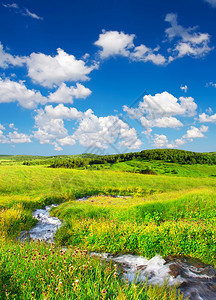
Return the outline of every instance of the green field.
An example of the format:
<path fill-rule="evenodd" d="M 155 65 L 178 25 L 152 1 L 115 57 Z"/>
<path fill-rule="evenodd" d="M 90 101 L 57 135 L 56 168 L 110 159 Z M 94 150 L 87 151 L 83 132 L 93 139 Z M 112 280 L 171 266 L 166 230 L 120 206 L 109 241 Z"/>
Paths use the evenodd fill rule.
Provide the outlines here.
<path fill-rule="evenodd" d="M 0 270 L 0 299 L 175 299 L 176 290 L 166 287 L 154 287 L 140 284 L 134 285 L 124 283 L 118 274 L 114 276 L 115 266 L 100 262 L 97 258 L 89 258 L 87 251 L 118 253 L 131 253 L 141 255 L 151 259 L 156 253 L 165 257 L 169 255 L 192 257 L 216 266 L 216 177 L 216 166 L 207 164 L 181 164 L 174 162 L 152 160 L 148 161 L 138 158 L 126 161 L 93 165 L 89 168 L 66 169 L 62 168 L 51 168 L 44 164 L 34 165 L 23 165 L 27 157 L 1 157 L 0 174 Z M 51 211 L 53 215 L 57 216 L 65 221 L 65 225 L 56 233 L 56 245 L 28 243 L 23 245 L 15 241 L 20 231 L 29 229 L 36 223 L 32 216 L 32 210 L 53 203 L 64 203 Z M 157 175 L 147 175 L 140 172 L 148 168 L 154 170 Z M 85 196 L 92 196 L 86 201 L 78 202 L 74 199 Z M 70 249 L 62 254 L 60 251 L 65 244 Z M 45 159 L 31 156 L 31 161 L 40 161 Z M 39 270 L 34 281 L 35 270 Z M 113 197 L 119 195 L 123 197 Z"/>

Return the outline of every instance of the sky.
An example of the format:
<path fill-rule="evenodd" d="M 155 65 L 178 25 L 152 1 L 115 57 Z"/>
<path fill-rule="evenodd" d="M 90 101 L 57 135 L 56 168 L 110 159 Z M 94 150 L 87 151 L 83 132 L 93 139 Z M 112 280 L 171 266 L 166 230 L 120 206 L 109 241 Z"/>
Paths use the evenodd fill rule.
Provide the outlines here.
<path fill-rule="evenodd" d="M 216 21 L 216 0 L 109 0 L 52 1 L 30 0 L 20 1 L 0 0 L 0 154 L 64 155 L 83 153 L 108 154 L 140 151 L 145 149 L 168 148 L 204 152 L 216 151 Z"/>

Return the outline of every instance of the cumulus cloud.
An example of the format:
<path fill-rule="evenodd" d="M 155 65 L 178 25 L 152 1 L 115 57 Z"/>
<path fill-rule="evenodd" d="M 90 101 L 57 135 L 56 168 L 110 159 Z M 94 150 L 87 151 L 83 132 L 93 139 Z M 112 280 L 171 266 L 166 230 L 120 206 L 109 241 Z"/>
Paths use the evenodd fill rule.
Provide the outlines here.
<path fill-rule="evenodd" d="M 182 122 L 180 122 L 177 118 L 173 117 L 165 117 L 159 118 L 152 120 L 148 120 L 147 118 L 143 117 L 141 117 L 140 120 L 143 127 L 148 127 L 169 128 L 178 128 L 183 126 Z"/>
<path fill-rule="evenodd" d="M 40 92 L 38 91 L 27 89 L 23 82 L 22 81 L 18 82 L 10 81 L 12 80 L 6 79 L 4 80 L 0 78 L 0 103 L 4 103 L 17 102 L 23 107 L 29 109 L 31 109 L 37 106 L 37 104 L 46 101 L 46 98 L 42 96 Z"/>
<path fill-rule="evenodd" d="M 71 136 L 65 136 L 67 137 L 58 140 L 58 143 L 62 146 L 73 146 L 75 143 L 76 145 L 76 143 L 75 139 Z"/>
<path fill-rule="evenodd" d="M 208 131 L 208 126 L 205 126 L 203 125 L 199 128 L 195 128 L 197 127 L 191 126 L 191 127 L 187 132 L 182 138 L 184 139 L 188 139 L 192 141 L 193 141 L 194 138 L 203 138 L 205 137 L 203 133 Z"/>
<path fill-rule="evenodd" d="M 23 133 L 19 133 L 17 130 L 17 129 L 12 132 L 10 132 L 6 135 L 5 133 L 5 136 L 2 130 L 6 130 L 5 129 L 4 127 L 0 127 L 1 131 L 0 129 L 0 143 L 5 144 L 12 144 L 27 143 L 31 143 L 31 136 Z M 9 127 L 11 128 L 10 125 Z"/>
<path fill-rule="evenodd" d="M 3 68 L 8 68 L 10 66 L 22 66 L 26 61 L 26 57 L 16 56 L 14 56 L 4 50 L 3 46 L 0 41 L 0 67 Z"/>
<path fill-rule="evenodd" d="M 152 49 L 142 44 L 136 47 L 135 48 L 134 42 L 135 34 L 127 34 L 123 32 L 113 31 L 107 31 L 103 30 L 101 35 L 100 33 L 99 38 L 94 44 L 102 48 L 99 52 L 100 58 L 104 59 L 109 57 L 118 55 L 130 58 L 133 61 L 151 62 L 157 65 L 163 65 L 166 61 L 165 57 L 158 53 L 159 47 Z"/>
<path fill-rule="evenodd" d="M 35 117 L 35 126 L 38 130 L 34 132 L 34 138 L 38 139 L 41 145 L 42 144 L 50 144 L 57 145 L 56 141 L 59 139 L 62 139 L 68 136 L 68 132 L 66 128 L 64 126 L 64 121 L 60 118 L 53 118 L 48 115 L 45 111 L 41 109 L 36 113 L 38 113 Z"/>
<path fill-rule="evenodd" d="M 58 103 L 68 103 L 73 104 L 74 100 L 74 98 L 78 99 L 78 98 L 82 99 L 81 98 L 85 99 L 87 97 L 91 94 L 91 90 L 82 85 L 83 84 L 76 83 L 76 87 L 73 86 L 69 87 L 64 83 L 62 83 L 56 91 L 48 96 L 47 102 Z"/>
<path fill-rule="evenodd" d="M 214 49 L 209 46 L 210 39 L 210 35 L 207 33 L 194 32 L 198 28 L 194 27 L 185 28 L 177 23 L 177 15 L 173 13 L 170 13 L 166 15 L 165 21 L 167 21 L 171 26 L 165 31 L 168 38 L 171 42 L 174 38 L 179 38 L 176 45 L 174 49 L 170 49 L 171 52 L 172 50 L 173 56 L 170 57 L 170 61 L 171 61 L 176 58 L 179 58 L 185 56 L 193 56 L 194 58 L 198 58 L 204 56 L 209 53 L 212 49 Z"/>
<path fill-rule="evenodd" d="M 62 104 L 60 104 L 55 107 L 51 105 L 45 106 L 45 109 L 40 109 L 36 111 L 37 113 L 35 117 L 35 128 L 38 128 L 34 133 L 34 137 L 42 144 L 50 144 L 54 145 L 56 151 L 62 150 L 61 146 L 71 145 L 71 146 L 75 144 L 75 140 L 73 136 L 68 135 L 68 131 L 64 125 L 64 120 L 78 120 L 85 117 L 89 116 L 93 113 L 90 109 L 83 113 L 72 107 L 70 109 Z"/>
<path fill-rule="evenodd" d="M 130 58 L 135 61 L 140 61 L 147 62 L 149 61 L 157 65 L 162 65 L 166 63 L 166 58 L 162 55 L 158 53 L 154 53 L 157 52 L 159 50 L 158 48 L 154 49 L 149 48 L 142 44 L 139 46 L 135 47 L 133 52 L 131 53 Z"/>
<path fill-rule="evenodd" d="M 216 8 L 216 0 L 203 0 L 208 3 L 213 7 Z"/>
<path fill-rule="evenodd" d="M 14 123 L 11 123 L 8 125 L 10 129 L 12 129 L 16 131 L 19 130 L 15 127 Z"/>
<path fill-rule="evenodd" d="M 173 145 L 171 144 L 169 144 L 168 140 L 166 135 L 163 135 L 155 134 L 153 144 L 154 142 L 154 146 L 157 148 L 173 148 Z"/>
<path fill-rule="evenodd" d="M 183 145 L 188 141 L 193 141 L 193 139 L 200 138 L 204 138 L 205 136 L 206 135 L 202 134 L 208 131 L 208 126 L 205 126 L 203 125 L 199 128 L 192 126 L 187 131 L 185 135 L 184 135 L 179 139 L 174 140 L 173 142 L 169 142 L 167 136 L 163 134 L 162 135 L 156 134 L 154 136 L 153 141 L 153 145 L 157 148 L 177 148 Z"/>
<path fill-rule="evenodd" d="M 197 105 L 192 97 L 181 97 L 178 99 L 171 94 L 167 92 L 163 92 L 154 96 L 150 95 L 146 95 L 143 97 L 143 101 L 140 102 L 137 108 L 131 108 L 127 106 L 123 106 L 123 110 L 128 113 L 129 116 L 133 119 L 139 120 L 144 127 L 161 127 L 165 128 L 168 127 L 173 128 L 177 128 L 183 126 L 183 125 L 178 119 L 172 116 L 178 115 L 185 116 L 192 116 L 196 115 Z"/>
<path fill-rule="evenodd" d="M 187 93 L 188 89 L 188 86 L 186 84 L 185 86 L 181 86 L 180 89 L 186 93 Z"/>
<path fill-rule="evenodd" d="M 75 98 L 82 98 L 84 99 L 90 95 L 92 92 L 81 84 L 77 83 L 76 86 L 67 87 L 65 83 L 62 83 L 59 87 L 55 92 L 51 93 L 46 97 L 41 95 L 40 91 L 32 90 L 28 89 L 22 81 L 16 82 L 9 79 L 4 80 L 0 78 L 0 103 L 6 103 L 17 102 L 23 107 L 27 109 L 31 109 L 36 108 L 39 104 L 44 105 L 48 103 L 68 103 L 72 104 Z"/>
<path fill-rule="evenodd" d="M 121 120 L 116 116 L 98 117 L 92 114 L 89 118 L 85 118 L 81 121 L 77 130 L 75 131 L 74 135 L 81 145 L 85 147 L 94 147 L 98 148 L 107 149 L 111 145 L 115 144 L 116 140 L 119 146 L 125 147 L 128 149 L 138 149 L 142 144 L 140 140 L 138 139 L 136 131 L 134 128 L 130 128 L 129 125 Z"/>
<path fill-rule="evenodd" d="M 100 33 L 99 38 L 94 44 L 97 46 L 101 47 L 102 49 L 99 53 L 100 57 L 103 59 L 107 58 L 111 56 L 119 55 L 128 57 L 130 54 L 129 48 L 130 49 L 134 47 L 133 43 L 135 36 L 134 34 L 125 34 L 124 32 L 112 31 L 107 31 L 103 30 L 101 34 Z"/>
<path fill-rule="evenodd" d="M 202 123 L 216 123 L 216 114 L 209 115 L 205 113 L 203 113 L 199 115 L 199 121 Z"/>
<path fill-rule="evenodd" d="M 57 50 L 57 55 L 53 56 L 48 55 L 41 53 L 33 53 L 28 56 L 14 56 L 4 50 L 3 46 L 0 41 L 0 68 L 7 68 L 10 66 L 19 66 L 26 65 L 28 70 L 28 76 L 36 83 L 41 85 L 45 87 L 54 87 L 55 85 L 59 85 L 64 82 L 80 81 L 84 81 L 89 80 L 88 76 L 93 70 L 98 69 L 99 66 L 97 62 L 95 62 L 88 66 L 86 61 L 81 59 L 79 60 L 75 58 L 75 56 L 67 53 L 63 50 L 59 48 Z"/>
<path fill-rule="evenodd" d="M 138 139 L 136 130 L 115 116 L 99 117 L 95 116 L 92 110 L 90 109 L 85 112 L 81 112 L 74 108 L 69 108 L 61 104 L 60 104 L 55 107 L 49 105 L 42 109 L 37 110 L 37 114 L 35 117 L 35 128 L 38 128 L 34 133 L 34 137 L 42 144 L 52 144 L 58 152 L 61 150 L 61 146 L 73 145 L 78 142 L 85 147 L 94 147 L 104 149 L 108 148 L 111 145 L 117 140 L 118 146 L 127 148 L 128 149 L 138 149 L 141 145 L 141 141 Z M 72 135 L 69 135 L 67 130 L 64 125 L 64 120 L 72 121 L 73 120 L 78 122 L 78 127 Z"/>
<path fill-rule="evenodd" d="M 173 142 L 169 143 L 167 136 L 163 134 L 162 135 L 156 134 L 155 133 L 153 141 L 153 145 L 157 148 L 168 148 L 173 149 L 183 145 L 186 141 L 182 138 L 181 139 L 177 139 Z"/>
<path fill-rule="evenodd" d="M 2 130 L 0 130 L 0 143 L 1 143 L 3 144 L 8 143 L 8 139 L 7 138 L 4 134 Z"/>
<path fill-rule="evenodd" d="M 33 81 L 42 85 L 46 87 L 52 87 L 56 84 L 58 85 L 65 81 L 84 81 L 89 79 L 88 75 L 92 72 L 91 71 L 98 68 L 98 66 L 96 63 L 88 67 L 83 60 L 77 60 L 74 55 L 67 54 L 63 49 L 57 48 L 57 55 L 55 56 L 46 55 L 42 53 L 32 53 L 28 59 L 27 58 L 28 75 Z"/>
<path fill-rule="evenodd" d="M 74 120 L 82 118 L 86 116 L 88 117 L 89 116 L 93 113 L 91 109 L 90 109 L 83 113 L 84 112 L 79 111 L 75 108 L 73 107 L 69 108 L 63 105 L 64 104 L 60 104 L 55 107 L 51 106 L 53 105 L 48 105 L 43 109 L 37 110 L 38 115 L 37 113 L 36 119 L 39 120 L 43 121 L 43 120 L 52 118 L 55 119 L 63 119 Z"/>
<path fill-rule="evenodd" d="M 13 144 L 22 143 L 30 143 L 32 142 L 30 136 L 27 135 L 22 133 L 19 133 L 16 131 L 12 132 L 10 132 L 7 137 L 9 138 L 9 143 L 15 143 Z"/>
<path fill-rule="evenodd" d="M 99 52 L 100 57 L 103 59 L 113 56 L 117 56 L 118 55 L 126 57 L 133 61 L 151 62 L 157 65 L 164 65 L 173 61 L 177 58 L 180 58 L 186 56 L 190 56 L 196 58 L 204 56 L 210 52 L 213 48 L 209 46 L 210 40 L 210 35 L 207 33 L 202 33 L 197 31 L 197 27 L 190 27 L 186 28 L 178 24 L 177 15 L 173 13 L 170 13 L 166 15 L 165 21 L 170 23 L 170 27 L 165 30 L 165 32 L 169 42 L 173 41 L 175 38 L 175 44 L 171 48 L 167 49 L 169 56 L 167 57 L 159 53 L 158 52 L 160 48 L 158 45 L 156 48 L 150 48 L 143 44 L 136 46 L 134 44 L 135 35 L 117 31 L 107 31 L 103 30 L 98 39 L 94 44 L 102 48 Z"/>
<path fill-rule="evenodd" d="M 5 130 L 5 128 L 1 123 L 0 126 L 0 130 L 2 130 L 0 131 Z"/>

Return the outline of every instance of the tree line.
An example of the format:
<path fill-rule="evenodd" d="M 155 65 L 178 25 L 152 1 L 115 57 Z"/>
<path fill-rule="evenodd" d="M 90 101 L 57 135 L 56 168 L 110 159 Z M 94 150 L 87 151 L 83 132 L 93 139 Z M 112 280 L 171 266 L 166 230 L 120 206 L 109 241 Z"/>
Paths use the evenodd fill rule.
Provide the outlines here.
<path fill-rule="evenodd" d="M 188 151 L 172 149 L 156 149 L 152 150 L 144 150 L 140 152 L 129 153 L 112 155 L 98 156 L 95 158 L 78 158 L 56 159 L 51 161 L 50 167 L 55 168 L 85 168 L 92 165 L 103 164 L 114 164 L 120 162 L 130 161 L 136 159 L 147 161 L 156 160 L 160 160 L 166 162 L 184 164 L 207 164 L 211 165 L 216 164 L 216 156 L 205 153 L 200 153 Z"/>

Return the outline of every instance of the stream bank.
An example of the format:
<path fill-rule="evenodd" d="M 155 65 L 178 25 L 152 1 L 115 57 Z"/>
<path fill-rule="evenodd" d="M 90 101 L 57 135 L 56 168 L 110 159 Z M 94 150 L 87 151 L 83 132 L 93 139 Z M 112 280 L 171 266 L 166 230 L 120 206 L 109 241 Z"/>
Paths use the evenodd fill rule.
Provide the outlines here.
<path fill-rule="evenodd" d="M 162 285 L 165 280 L 170 286 L 179 284 L 179 290 L 184 293 L 184 299 L 187 297 L 192 300 L 211 300 L 216 299 L 216 271 L 214 267 L 209 265 L 204 264 L 199 261 L 187 258 L 167 257 L 165 259 L 158 255 L 155 256 L 149 260 L 141 256 L 126 254 L 112 255 L 108 253 L 90 253 L 91 256 L 100 256 L 104 261 L 111 260 L 118 266 L 118 271 L 123 273 L 123 277 L 125 281 L 134 282 L 142 282 L 148 280 L 149 283 Z M 20 238 L 22 241 L 27 240 L 43 240 L 47 242 L 54 242 L 55 234 L 62 224 L 62 221 L 55 217 L 51 217 L 49 211 L 58 205 L 51 205 L 41 209 L 36 209 L 33 213 L 33 217 L 37 219 L 38 221 L 37 225 L 27 232 L 22 232 Z M 83 201 L 88 198 L 82 198 L 77 201 Z"/>

